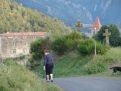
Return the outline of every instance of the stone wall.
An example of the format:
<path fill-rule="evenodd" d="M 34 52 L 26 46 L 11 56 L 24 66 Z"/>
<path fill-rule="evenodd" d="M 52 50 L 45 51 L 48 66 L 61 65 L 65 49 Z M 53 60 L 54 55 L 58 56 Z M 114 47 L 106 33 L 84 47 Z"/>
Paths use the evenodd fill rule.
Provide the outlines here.
<path fill-rule="evenodd" d="M 13 35 L 15 36 L 2 36 L 4 35 L 0 36 L 0 58 L 5 58 L 14 57 L 18 57 L 22 55 L 26 55 L 29 54 L 30 46 L 31 42 L 32 42 L 39 38 L 43 37 L 44 36 L 29 35 L 17 36 Z"/>

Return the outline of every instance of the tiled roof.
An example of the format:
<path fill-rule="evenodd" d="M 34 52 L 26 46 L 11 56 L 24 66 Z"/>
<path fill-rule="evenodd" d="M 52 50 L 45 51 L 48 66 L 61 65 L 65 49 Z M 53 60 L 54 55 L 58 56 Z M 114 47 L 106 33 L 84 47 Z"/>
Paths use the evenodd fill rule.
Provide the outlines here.
<path fill-rule="evenodd" d="M 35 36 L 33 35 L 38 36 L 46 36 L 47 34 L 47 32 L 9 32 L 1 34 L 0 35 L 7 36 L 28 36 L 30 35 L 33 36 L 31 35 Z"/>

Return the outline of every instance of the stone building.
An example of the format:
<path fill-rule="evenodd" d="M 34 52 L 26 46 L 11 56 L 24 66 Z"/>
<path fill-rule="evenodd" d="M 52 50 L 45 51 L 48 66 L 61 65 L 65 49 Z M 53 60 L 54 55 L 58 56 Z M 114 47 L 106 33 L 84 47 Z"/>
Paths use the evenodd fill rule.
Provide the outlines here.
<path fill-rule="evenodd" d="M 36 39 L 41 38 L 48 36 L 48 33 L 46 32 L 19 32 L 21 33 L 17 32 L 10 32 L 6 33 L 0 34 L 0 58 L 4 58 L 17 57 L 21 55 L 25 55 L 29 54 L 30 46 L 31 42 L 35 41 Z"/>

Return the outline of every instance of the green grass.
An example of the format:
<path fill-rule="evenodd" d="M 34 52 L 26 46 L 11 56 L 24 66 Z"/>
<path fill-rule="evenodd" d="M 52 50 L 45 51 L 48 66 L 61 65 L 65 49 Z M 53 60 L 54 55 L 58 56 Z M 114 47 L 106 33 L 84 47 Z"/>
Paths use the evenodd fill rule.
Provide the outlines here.
<path fill-rule="evenodd" d="M 46 81 L 40 78 L 35 74 L 27 69 L 23 66 L 21 66 L 12 61 L 8 61 L 8 62 L 3 63 L 5 64 L 0 64 L 0 91 L 64 91 L 62 90 L 58 87 L 53 84 L 50 84 L 46 83 Z"/>
<path fill-rule="evenodd" d="M 80 76 L 85 75 L 83 76 L 89 75 L 93 75 L 110 76 L 117 76 L 115 77 L 121 76 L 120 72 L 115 74 L 112 74 L 112 70 L 109 69 L 110 67 L 115 66 L 121 66 L 121 48 L 111 48 L 105 55 L 89 56 L 82 56 L 81 54 L 81 56 L 77 53 L 76 52 L 72 52 L 68 54 L 61 56 L 62 57 L 56 56 L 55 59 L 54 76 L 55 77 L 59 77 L 76 76 Z M 33 70 L 42 77 L 46 76 L 45 75 L 44 71 L 43 70 L 42 65 L 38 67 L 35 67 Z"/>
<path fill-rule="evenodd" d="M 63 76 L 77 76 L 82 74 L 86 74 L 83 70 L 85 69 L 83 69 L 85 64 L 87 64 L 90 60 L 91 56 L 87 57 L 84 57 L 84 58 L 80 56 L 79 55 L 74 53 L 70 53 L 70 54 L 63 56 L 60 58 L 59 59 L 57 63 L 55 65 L 55 70 L 54 68 L 55 75 L 56 77 Z"/>
<path fill-rule="evenodd" d="M 118 74 L 112 75 L 112 71 L 109 68 L 116 65 L 118 63 L 116 62 L 121 62 L 121 48 L 111 48 L 105 55 L 89 56 L 82 56 L 81 54 L 81 56 L 77 53 L 70 53 L 66 55 L 62 56 L 59 58 L 58 59 L 56 65 L 55 63 L 55 67 L 54 72 L 56 77 L 65 76 L 74 76 L 89 75 L 100 75 L 98 74 L 102 75 L 113 76 L 117 76 L 121 74 Z"/>

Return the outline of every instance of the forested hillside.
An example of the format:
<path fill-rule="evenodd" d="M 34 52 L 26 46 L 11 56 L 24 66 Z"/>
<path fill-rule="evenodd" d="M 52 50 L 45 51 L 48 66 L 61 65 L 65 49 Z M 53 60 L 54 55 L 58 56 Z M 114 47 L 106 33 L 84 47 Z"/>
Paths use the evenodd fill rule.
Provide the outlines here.
<path fill-rule="evenodd" d="M 66 27 L 63 22 L 60 21 L 56 19 L 54 19 L 45 15 L 44 14 L 37 11 L 38 10 L 33 10 L 22 6 L 24 5 L 20 4 L 19 4 L 13 0 L 0 0 L 0 33 L 7 32 L 21 32 L 25 31 L 23 32 L 31 31 L 35 32 L 36 31 L 48 31 L 52 33 L 53 35 L 53 31 L 56 35 L 60 35 L 60 33 L 64 33 L 70 30 L 70 28 Z"/>

